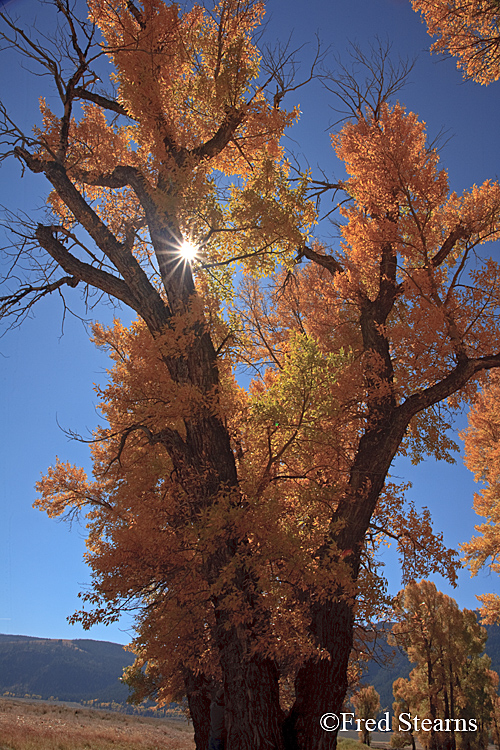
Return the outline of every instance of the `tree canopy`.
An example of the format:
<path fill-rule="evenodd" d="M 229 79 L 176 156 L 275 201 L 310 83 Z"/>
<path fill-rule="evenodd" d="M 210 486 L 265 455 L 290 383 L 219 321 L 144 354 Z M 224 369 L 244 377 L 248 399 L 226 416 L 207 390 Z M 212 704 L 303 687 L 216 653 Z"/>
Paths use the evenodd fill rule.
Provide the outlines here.
<path fill-rule="evenodd" d="M 376 719 L 380 708 L 380 697 L 378 693 L 372 685 L 360 687 L 351 700 L 356 710 L 356 718 L 360 718 L 362 728 L 358 733 L 360 742 L 370 747 L 370 731 L 367 729 L 366 720 L 371 719 Z"/>
<path fill-rule="evenodd" d="M 396 642 L 406 650 L 411 661 L 416 664 L 408 680 L 398 679 L 394 684 L 394 694 L 399 708 L 408 709 L 411 716 L 400 722 L 396 718 L 395 725 L 402 726 L 404 733 L 414 731 L 425 748 L 448 748 L 455 750 L 458 737 L 460 747 L 485 747 L 497 697 L 498 675 L 490 670 L 491 660 L 483 652 L 486 641 L 486 630 L 479 625 L 475 611 L 461 610 L 453 599 L 439 592 L 434 584 L 423 580 L 419 584 L 411 583 L 397 597 L 395 610 L 398 622 L 392 627 Z M 421 722 L 428 719 L 427 730 Z M 417 716 L 421 724 L 413 723 Z"/>
<path fill-rule="evenodd" d="M 462 546 L 466 562 L 475 576 L 485 565 L 498 574 L 500 570 L 498 557 L 500 552 L 499 482 L 498 478 L 499 466 L 498 458 L 500 433 L 499 429 L 498 412 L 500 400 L 500 389 L 497 375 L 491 375 L 482 391 L 477 397 L 468 415 L 468 427 L 463 434 L 465 446 L 465 463 L 474 474 L 476 482 L 484 484 L 482 489 L 474 495 L 474 509 L 478 516 L 482 517 L 486 520 L 475 527 L 478 534 Z M 482 603 L 482 613 L 488 622 L 498 621 L 500 614 L 500 605 L 499 596 L 492 594 L 483 594 L 477 597 Z"/>
<path fill-rule="evenodd" d="M 500 78 L 500 6 L 497 0 L 412 0 L 413 10 L 420 11 L 428 27 L 429 35 L 439 37 L 433 44 L 431 50 L 439 52 L 445 52 L 457 58 L 457 67 L 462 69 L 465 77 L 470 78 L 482 84 L 488 84 Z"/>

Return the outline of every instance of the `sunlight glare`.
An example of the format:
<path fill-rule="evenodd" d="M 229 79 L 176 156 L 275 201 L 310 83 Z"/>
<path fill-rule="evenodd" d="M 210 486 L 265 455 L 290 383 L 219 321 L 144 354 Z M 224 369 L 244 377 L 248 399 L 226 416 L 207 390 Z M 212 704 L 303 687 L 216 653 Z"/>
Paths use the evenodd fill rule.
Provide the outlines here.
<path fill-rule="evenodd" d="M 187 240 L 183 240 L 180 249 L 180 254 L 183 259 L 188 262 L 192 262 L 196 257 L 198 248 L 194 244 Z"/>

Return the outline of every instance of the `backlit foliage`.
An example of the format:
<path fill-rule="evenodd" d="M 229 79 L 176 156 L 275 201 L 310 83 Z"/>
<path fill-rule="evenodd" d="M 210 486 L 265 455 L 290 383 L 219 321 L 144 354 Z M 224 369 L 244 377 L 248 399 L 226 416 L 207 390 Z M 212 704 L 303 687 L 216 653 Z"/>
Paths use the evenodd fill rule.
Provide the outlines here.
<path fill-rule="evenodd" d="M 496 310 L 490 294 L 496 283 L 495 273 L 482 277 L 475 271 L 476 286 L 462 284 L 462 268 L 471 248 L 497 232 L 498 185 L 488 183 L 460 197 L 448 194 L 446 174 L 438 169 L 438 156 L 426 148 L 423 125 L 399 106 L 383 107 L 379 121 L 368 117 L 347 124 L 333 142 L 351 174 L 344 188 L 356 198 L 346 210 L 339 273 L 330 281 L 326 270 L 316 263 L 297 270 L 290 284 L 278 273 L 273 283 L 283 291 L 272 305 L 261 282 L 246 277 L 238 304 L 242 319 L 237 344 L 220 363 L 221 387 L 218 400 L 186 383 L 175 383 L 164 365 L 165 359 L 181 356 L 193 343 L 192 321 L 200 314 L 196 308 L 172 321 L 168 332 L 155 340 L 140 322 L 127 329 L 118 322 L 110 329 L 94 326 L 94 341 L 109 350 L 114 363 L 108 388 L 98 392 L 109 427 L 99 432 L 93 449 L 94 478 L 91 483 L 80 470 L 60 463 L 40 482 L 41 506 L 55 516 L 91 504 L 87 558 L 94 572 L 94 590 L 84 597 L 96 610 L 76 615 L 87 625 L 117 617 L 122 606 L 142 605 L 136 646 L 150 659 L 149 671 L 166 675 L 158 692 L 167 699 L 180 688 L 182 668 L 202 669 L 208 676 L 221 674 L 211 634 L 214 624 L 211 600 L 222 601 L 236 628 L 255 616 L 231 585 L 233 571 L 243 559 L 259 583 L 268 616 L 253 648 L 293 670 L 322 649 L 311 640 L 307 625 L 311 600 L 329 598 L 340 584 L 358 599 L 358 618 L 380 618 L 388 604 L 374 555 L 382 541 L 397 540 L 405 581 L 438 571 L 454 580 L 456 562 L 454 553 L 444 547 L 442 534 L 433 534 L 428 510 L 418 513 L 404 495 L 404 488 L 387 482 L 373 511 L 356 586 L 348 562 L 349 550 L 333 548 L 328 564 L 318 562 L 316 552 L 324 543 L 352 478 L 350 472 L 361 441 L 387 398 L 400 405 L 413 393 L 439 382 L 462 355 L 471 356 L 494 347 Z M 222 492 L 205 506 L 176 478 L 174 467 L 157 437 L 166 426 L 185 438 L 185 423 L 206 409 L 218 409 L 231 437 L 244 502 L 235 505 L 232 493 Z M 376 273 L 389 246 L 396 257 L 394 311 L 385 321 L 384 334 L 390 342 L 392 375 L 388 379 L 380 355 L 366 346 L 359 323 L 360 312 L 379 298 L 388 279 Z M 453 445 L 446 436 L 439 412 L 430 412 L 411 422 L 398 450 L 419 460 L 425 452 L 448 458 Z M 204 559 L 233 535 L 247 542 L 210 584 L 203 571 Z M 260 372 L 248 392 L 236 384 L 230 366 L 241 361 L 253 362 Z M 211 336 L 220 340 L 227 325 L 212 306 Z M 444 244 L 450 235 L 457 238 L 454 246 Z"/>
<path fill-rule="evenodd" d="M 395 708 L 410 712 L 412 719 L 417 716 L 420 722 L 425 718 L 430 720 L 431 731 L 418 731 L 416 735 L 421 743 L 432 750 L 439 748 L 452 749 L 458 746 L 479 748 L 484 747 L 492 717 L 499 676 L 490 670 L 491 660 L 483 652 L 487 637 L 486 630 L 479 625 L 474 611 L 459 608 L 454 600 L 438 591 L 431 581 L 412 582 L 397 597 L 395 610 L 398 621 L 393 628 L 396 643 L 407 652 L 409 660 L 416 665 L 407 680 L 399 679 L 394 682 Z M 477 721 L 477 731 L 469 732 L 469 719 Z M 400 738 L 409 740 L 406 732 Z"/>
<path fill-rule="evenodd" d="M 488 84 L 500 78 L 500 8 L 498 0 L 412 0 L 413 9 L 422 13 L 431 36 L 438 36 L 431 49 L 438 52 L 445 52 L 457 58 L 457 67 L 462 69 L 465 76 L 483 84 Z"/>
<path fill-rule="evenodd" d="M 235 533 L 248 541 L 242 555 L 259 580 L 269 621 L 253 648 L 281 663 L 285 674 L 292 673 L 308 654 L 317 653 L 307 629 L 308 605 L 297 602 L 297 591 L 309 587 L 325 596 L 332 585 L 332 571 L 349 586 L 349 573 L 338 560 L 328 573 L 320 571 L 314 553 L 327 532 L 332 509 L 328 487 L 338 479 L 338 454 L 343 449 L 338 434 L 342 420 L 338 375 L 349 364 L 345 353 L 323 355 L 310 337 L 295 335 L 282 359 L 282 370 L 269 374 L 268 389 L 256 382 L 251 395 L 236 384 L 228 367 L 222 381 L 222 413 L 232 438 L 245 503 L 235 508 L 230 494 L 223 493 L 201 512 L 188 489 L 175 480 L 172 464 L 161 445 L 152 446 L 148 437 L 167 425 L 182 432 L 182 421 L 200 410 L 199 391 L 172 383 L 162 361 L 167 348 L 170 355 L 186 344 L 185 331 L 179 327 L 177 337 L 156 342 L 141 323 L 126 329 L 118 320 L 111 329 L 94 325 L 94 342 L 108 350 L 113 361 L 109 386 L 99 392 L 102 412 L 110 426 L 97 432 L 92 450 L 94 469 L 91 481 L 81 469 L 59 461 L 36 486 L 42 498 L 36 504 L 51 516 L 69 516 L 87 509 L 87 559 L 95 582 L 92 590 L 81 595 L 93 610 L 77 612 L 72 619 L 89 627 L 96 622 L 113 622 L 125 608 L 139 608 L 136 669 L 147 661 L 149 683 L 136 685 L 138 693 L 157 679 L 156 697 L 167 701 L 182 693 L 182 671 L 189 668 L 220 679 L 220 669 L 210 630 L 214 627 L 212 598 L 222 597 L 236 627 L 253 616 L 243 599 L 228 593 L 237 559 L 209 586 L 203 572 L 204 559 Z M 383 587 L 372 569 L 373 543 L 360 584 L 360 617 L 376 617 L 387 605 Z M 412 564 L 428 569 L 428 553 L 435 542 L 436 560 L 447 553 L 426 525 L 428 535 L 426 556 L 411 554 Z M 389 512 L 388 503 L 400 504 L 389 491 L 381 503 L 381 515 Z M 397 528 L 407 523 L 402 514 L 393 521 Z M 420 520 L 409 511 L 410 524 Z"/>
<path fill-rule="evenodd" d="M 468 416 L 468 428 L 463 434 L 465 445 L 465 464 L 474 473 L 475 481 L 483 485 L 481 490 L 474 494 L 474 509 L 478 516 L 482 517 L 486 520 L 474 528 L 479 533 L 461 547 L 473 575 L 477 574 L 483 567 L 487 566 L 496 573 L 500 572 L 500 418 L 499 410 L 500 400 L 500 386 L 497 375 L 492 374 L 483 390 L 478 396 Z M 493 594 L 486 594 L 478 597 L 482 603 L 482 612 L 486 621 L 492 622 L 500 620 L 500 598 Z"/>
<path fill-rule="evenodd" d="M 151 224 L 153 213 L 165 254 L 180 249 L 183 236 L 200 245 L 200 258 L 211 267 L 208 279 L 230 280 L 216 269 L 239 257 L 259 273 L 273 269 L 275 254 L 288 263 L 292 247 L 303 242 L 303 233 L 316 220 L 313 205 L 304 200 L 304 185 L 291 190 L 279 138 L 299 113 L 273 107 L 258 81 L 260 56 L 250 37 L 265 12 L 261 3 L 221 2 L 212 14 L 200 5 L 181 15 L 179 6 L 147 1 L 134 15 L 126 2 L 93 2 L 89 4 L 89 19 L 104 34 L 106 52 L 113 64 L 112 78 L 117 88 L 116 107 L 124 112 L 122 117 L 113 117 L 99 104 L 86 101 L 67 123 L 67 142 L 61 140 L 61 120 L 41 98 L 43 128 L 34 128 L 38 142 L 37 157 L 44 160 L 63 153 L 66 172 L 83 191 L 88 202 L 118 240 L 133 244 L 134 254 L 154 277 L 159 269 L 145 227 Z M 51 208 L 68 230 L 75 227 L 74 215 L 56 187 L 49 200 Z M 259 256 L 258 245 L 274 250 Z M 223 175 L 235 178 L 233 183 L 221 179 Z"/>
<path fill-rule="evenodd" d="M 109 427 L 99 432 L 93 449 L 94 479 L 90 482 L 79 469 L 58 463 L 39 484 L 40 506 L 55 516 L 90 504 L 87 559 L 93 570 L 94 588 L 83 597 L 95 609 L 74 615 L 86 625 L 115 619 L 124 607 L 139 607 L 135 647 L 139 658 L 129 677 L 138 698 L 151 692 L 164 701 L 181 693 L 186 668 L 220 680 L 221 667 L 213 639 L 215 599 L 234 628 L 252 627 L 256 611 L 232 583 L 242 564 L 258 583 L 263 621 L 253 632 L 252 651 L 279 664 L 282 674 L 294 674 L 308 659 L 329 658 L 326 650 L 310 636 L 310 604 L 334 598 L 338 589 L 357 600 L 357 615 L 361 620 L 382 616 L 388 603 L 374 555 L 381 543 L 396 539 L 406 580 L 439 571 L 454 581 L 456 561 L 453 551 L 444 548 L 442 534 L 433 534 L 427 509 L 420 513 L 404 498 L 404 488 L 388 483 L 379 491 L 364 540 L 359 572 L 353 580 L 349 546 L 332 544 L 327 561 L 317 556 L 329 535 L 343 529 L 339 513 L 352 481 L 352 467 L 367 435 L 390 404 L 397 409 L 446 378 L 456 363 L 494 350 L 496 343 L 496 265 L 489 260 L 488 271 L 471 270 L 474 284 L 464 282 L 466 260 L 474 247 L 498 233 L 499 187 L 490 182 L 459 197 L 449 193 L 445 171 L 439 171 L 437 153 L 427 150 L 423 125 L 401 107 L 383 106 L 378 120 L 368 115 L 346 125 L 333 141 L 339 157 L 344 160 L 349 176 L 343 187 L 353 200 L 345 210 L 337 272 L 332 278 L 318 262 L 296 269 L 290 283 L 283 271 L 270 280 L 282 293 L 271 303 L 263 283 L 247 275 L 237 305 L 241 320 L 235 343 L 219 363 L 221 381 L 219 395 L 173 380 L 163 363 L 192 348 L 199 305 L 173 319 L 164 335 L 153 338 L 143 324 L 94 329 L 96 344 L 107 347 L 114 362 L 109 386 L 99 393 Z M 167 428 L 186 440 L 186 424 L 208 410 L 215 410 L 228 429 L 237 466 L 241 500 L 228 490 L 201 502 L 188 477 L 180 483 L 158 436 Z M 419 460 L 427 453 L 448 459 L 454 446 L 446 436 L 444 418 L 434 411 L 415 414 L 396 449 Z M 206 560 L 234 537 L 246 541 L 210 581 L 206 579 Z M 230 367 L 242 361 L 253 364 L 259 373 L 248 392 L 236 384 Z M 392 294 L 387 316 L 369 333 L 362 320 L 367 311 Z M 211 337 L 221 340 L 228 325 L 205 296 Z M 476 392 L 472 381 L 449 403 L 451 407 Z M 317 242 L 314 253 L 326 259 L 326 249 Z M 386 343 L 380 348 L 372 343 L 377 336 Z M 359 497 L 371 496 L 369 483 Z M 198 294 L 204 293 L 201 271 Z M 391 359 L 383 359 L 386 345 Z M 139 669 L 147 662 L 145 677 Z"/>

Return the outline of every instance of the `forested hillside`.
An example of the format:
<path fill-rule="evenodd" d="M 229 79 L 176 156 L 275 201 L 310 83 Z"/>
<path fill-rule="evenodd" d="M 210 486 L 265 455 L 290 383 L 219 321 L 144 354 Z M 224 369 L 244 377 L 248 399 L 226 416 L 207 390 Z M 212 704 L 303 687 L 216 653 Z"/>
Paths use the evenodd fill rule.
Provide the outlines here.
<path fill-rule="evenodd" d="M 52 697 L 60 700 L 77 701 L 96 699 L 103 702 L 125 702 L 128 695 L 128 688 L 119 681 L 124 668 L 132 664 L 134 659 L 132 654 L 126 651 L 121 645 L 109 642 L 86 639 L 76 640 L 55 640 L 7 635 L 0 635 L 0 695 L 7 692 L 17 696 L 32 695 L 47 699 Z"/>
<path fill-rule="evenodd" d="M 69 701 L 127 702 L 128 689 L 119 679 L 125 667 L 133 664 L 133 655 L 118 644 L 109 642 L 86 639 L 72 640 L 55 640 L 0 634 L 0 695 L 7 693 L 20 697 L 27 695 Z M 363 679 L 364 683 L 373 685 L 381 696 L 381 710 L 391 710 L 393 701 L 392 688 L 393 681 L 399 677 L 408 677 L 412 667 L 405 654 L 388 645 L 385 636 L 378 637 L 374 658 L 368 665 Z M 488 634 L 486 651 L 492 660 L 492 669 L 500 673 L 500 626 L 486 626 Z"/>

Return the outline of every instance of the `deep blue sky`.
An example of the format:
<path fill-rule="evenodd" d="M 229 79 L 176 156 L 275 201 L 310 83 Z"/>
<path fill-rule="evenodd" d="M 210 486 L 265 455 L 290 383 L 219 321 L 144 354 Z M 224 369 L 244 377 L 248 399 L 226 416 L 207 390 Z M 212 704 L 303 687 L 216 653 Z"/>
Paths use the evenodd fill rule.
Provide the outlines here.
<path fill-rule="evenodd" d="M 91 637 L 127 643 L 130 639 L 129 621 L 110 627 L 97 626 L 87 633 L 78 626 L 69 626 L 65 618 L 78 607 L 77 593 L 90 579 L 83 560 L 85 528 L 55 522 L 30 507 L 35 497 L 34 484 L 56 456 L 89 467 L 87 446 L 69 441 L 60 427 L 86 433 L 97 424 L 92 383 L 103 380 L 107 357 L 94 349 L 81 322 L 67 314 L 61 337 L 62 307 L 57 297 L 40 303 L 32 318 L 0 340 L 0 419 L 2 439 L 0 501 L 0 632 L 56 638 Z M 452 189 L 458 192 L 496 176 L 500 170 L 500 142 L 497 135 L 500 118 L 499 83 L 486 88 L 470 82 L 464 83 L 454 61 L 429 56 L 430 40 L 419 17 L 412 11 L 409 0 L 307 0 L 273 0 L 268 5 L 266 38 L 271 42 L 278 37 L 285 41 L 293 31 L 292 45 L 298 46 L 313 39 L 316 32 L 333 53 L 343 56 L 349 39 L 365 50 L 376 35 L 393 43 L 393 54 L 419 58 L 407 86 L 398 98 L 425 121 L 432 138 L 445 128 L 451 137 L 441 150 L 442 165 L 448 169 Z M 393 472 L 414 482 L 411 494 L 417 505 L 426 505 L 432 510 L 436 528 L 444 530 L 446 543 L 453 547 L 470 538 L 477 519 L 471 508 L 475 483 L 459 458 L 455 467 L 428 461 L 416 469 L 399 460 Z M 319 165 L 331 178 L 343 174 L 330 146 L 328 125 L 336 119 L 332 97 L 317 85 L 299 91 L 296 98 L 302 109 L 301 123 L 290 133 L 290 145 L 298 155 L 304 154 L 314 171 Z M 42 93 L 43 78 L 34 82 L 16 59 L 10 56 L 2 64 L 1 97 L 9 104 L 19 122 L 28 129 L 37 111 L 37 93 Z M 9 163 L 0 171 L 0 203 L 16 211 L 43 206 L 45 186 L 43 178 L 27 175 L 21 181 L 18 163 Z M 462 607 L 476 607 L 475 594 L 500 590 L 497 577 L 485 574 L 471 581 L 467 571 L 462 572 L 458 589 L 452 590 L 439 578 L 436 586 L 454 596 Z M 44 8 L 31 0 L 10 0 L 7 10 L 20 16 L 25 24 L 36 17 L 37 25 L 43 24 Z M 392 593 L 400 589 L 397 571 L 389 552 L 387 568 Z M 110 320 L 110 309 L 100 309 L 95 313 L 100 320 Z M 306 63 L 310 53 L 306 47 L 299 56 Z"/>

